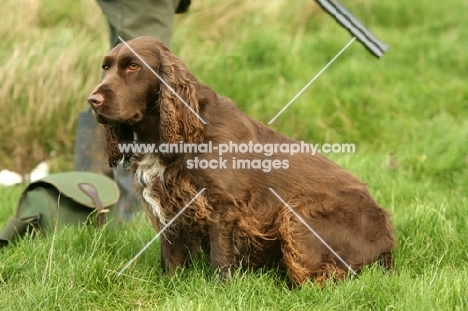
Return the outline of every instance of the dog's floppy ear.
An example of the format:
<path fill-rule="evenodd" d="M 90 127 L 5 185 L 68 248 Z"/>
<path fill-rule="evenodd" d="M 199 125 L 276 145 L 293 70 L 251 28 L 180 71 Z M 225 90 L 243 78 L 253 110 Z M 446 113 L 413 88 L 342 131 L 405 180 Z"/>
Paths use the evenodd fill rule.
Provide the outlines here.
<path fill-rule="evenodd" d="M 160 90 L 158 102 L 160 111 L 160 132 L 161 140 L 166 143 L 178 143 L 181 141 L 188 143 L 193 143 L 202 142 L 204 138 L 204 130 L 202 122 L 199 117 L 199 105 L 197 97 L 197 86 L 199 82 L 188 70 L 183 63 L 174 56 L 168 49 L 163 46 L 160 50 L 159 59 L 160 63 L 159 70 L 159 75 L 172 89 L 171 91 L 164 83 L 160 81 Z M 182 102 L 174 93 L 175 91 L 186 103 Z"/>
<path fill-rule="evenodd" d="M 123 159 L 123 166 L 126 167 L 130 164 L 130 159 L 132 155 L 132 149 L 125 150 L 127 151 L 123 152 L 122 153 L 120 147 L 123 147 L 123 145 L 119 146 L 119 144 L 128 144 L 132 143 L 134 138 L 133 132 L 130 126 L 124 125 L 105 124 L 100 126 L 105 130 L 105 153 L 108 159 L 110 167 L 116 167 L 118 162 Z"/>

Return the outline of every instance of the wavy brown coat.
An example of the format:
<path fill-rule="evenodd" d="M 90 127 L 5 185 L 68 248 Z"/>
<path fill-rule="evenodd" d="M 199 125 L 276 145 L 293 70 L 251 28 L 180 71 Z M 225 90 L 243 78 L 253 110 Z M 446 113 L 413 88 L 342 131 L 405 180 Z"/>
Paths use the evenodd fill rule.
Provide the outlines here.
<path fill-rule="evenodd" d="M 156 39 L 148 37 L 140 37 L 127 43 L 142 58 L 138 58 L 125 44 L 118 45 L 104 57 L 103 68 L 106 72 L 105 77 L 88 98 L 97 120 L 102 123 L 106 133 L 106 152 L 111 166 L 115 166 L 118 161 L 131 162 L 131 171 L 135 176 L 135 189 L 145 206 L 155 230 L 159 231 L 204 188 L 204 192 L 163 232 L 161 240 L 162 267 L 170 276 L 179 267 L 188 263 L 190 255 L 199 252 L 207 254 L 212 266 L 224 278 L 237 268 L 279 267 L 285 270 L 291 279 L 299 284 L 309 279 L 321 282 L 329 278 L 338 279 L 348 274 L 347 267 L 271 192 L 270 187 L 356 271 L 378 260 L 389 270 L 392 265 L 391 251 L 395 243 L 389 215 L 377 205 L 364 184 L 353 175 L 320 154 L 276 154 L 271 157 L 261 154 L 225 154 L 222 158 L 229 159 L 227 169 L 187 169 L 187 160 L 220 160 L 217 153 L 186 153 L 120 154 L 118 143 L 151 143 L 157 146 L 163 143 L 206 143 L 211 141 L 214 147 L 222 143 L 297 143 L 292 139 L 284 136 L 253 120 L 237 108 L 231 100 L 220 96 L 199 81 L 169 49 Z M 251 160 L 287 159 L 288 168 L 272 169 L 269 173 L 259 169 L 233 169 L 229 163 L 233 157 Z M 168 85 L 186 102 L 190 109 L 175 96 Z M 168 84 L 163 84 L 155 73 Z M 142 60 L 150 66 L 151 71 Z M 197 113 L 206 123 L 199 119 Z"/>

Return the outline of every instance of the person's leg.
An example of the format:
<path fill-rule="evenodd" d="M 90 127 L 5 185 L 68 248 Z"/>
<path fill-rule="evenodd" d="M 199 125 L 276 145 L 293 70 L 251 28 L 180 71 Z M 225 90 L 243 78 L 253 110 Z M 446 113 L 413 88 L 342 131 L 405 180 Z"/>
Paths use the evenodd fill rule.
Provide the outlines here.
<path fill-rule="evenodd" d="M 146 35 L 156 37 L 169 46 L 171 42 L 173 27 L 174 13 L 180 0 L 97 0 L 107 20 L 109 27 L 110 49 L 122 41 L 117 37 L 121 36 L 125 41 L 139 36 Z M 137 202 L 132 190 L 132 182 L 127 170 L 117 169 L 111 170 L 104 155 L 104 141 L 102 133 L 98 129 L 98 125 L 94 118 L 90 109 L 80 114 L 75 147 L 75 171 L 89 171 L 112 176 L 118 184 L 121 192 L 121 198 L 118 204 L 119 214 L 124 220 L 129 218 Z"/>
<path fill-rule="evenodd" d="M 92 113 L 91 109 L 87 109 L 86 111 L 80 113 L 78 121 L 77 131 L 75 144 L 74 169 L 76 171 L 88 171 L 103 174 L 112 177 L 113 175 L 108 163 L 107 159 L 104 154 L 104 135 L 99 131 L 99 127 Z"/>
<path fill-rule="evenodd" d="M 170 47 L 172 37 L 174 18 L 175 12 L 180 0 L 97 0 L 100 6 L 109 23 L 111 29 L 110 36 L 111 48 L 121 42 L 117 37 L 121 36 L 123 40 L 129 40 L 139 36 L 147 35 L 157 38 Z"/>

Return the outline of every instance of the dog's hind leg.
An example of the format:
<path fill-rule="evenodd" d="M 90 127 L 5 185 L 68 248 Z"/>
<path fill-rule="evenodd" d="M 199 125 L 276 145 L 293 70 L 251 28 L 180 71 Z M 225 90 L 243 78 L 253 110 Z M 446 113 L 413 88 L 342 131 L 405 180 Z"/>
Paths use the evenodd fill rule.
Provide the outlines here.
<path fill-rule="evenodd" d="M 331 256 L 333 256 L 323 243 L 313 235 L 297 217 L 289 211 L 283 209 L 278 219 L 281 242 L 281 248 L 283 255 L 283 261 L 288 275 L 295 283 L 300 284 L 308 280 L 315 280 L 322 288 L 328 279 L 338 280 L 343 280 L 348 274 L 348 270 L 336 264 L 336 260 Z"/>

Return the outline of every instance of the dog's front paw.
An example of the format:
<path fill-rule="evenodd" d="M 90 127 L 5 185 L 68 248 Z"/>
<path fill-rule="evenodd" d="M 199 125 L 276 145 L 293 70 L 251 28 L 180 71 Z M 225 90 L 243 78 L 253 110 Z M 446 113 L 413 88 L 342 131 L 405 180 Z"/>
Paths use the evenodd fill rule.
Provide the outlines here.
<path fill-rule="evenodd" d="M 223 283 L 225 283 L 231 280 L 234 276 L 235 272 L 237 269 L 238 268 L 234 265 L 228 265 L 218 268 L 217 271 L 219 280 Z"/>

